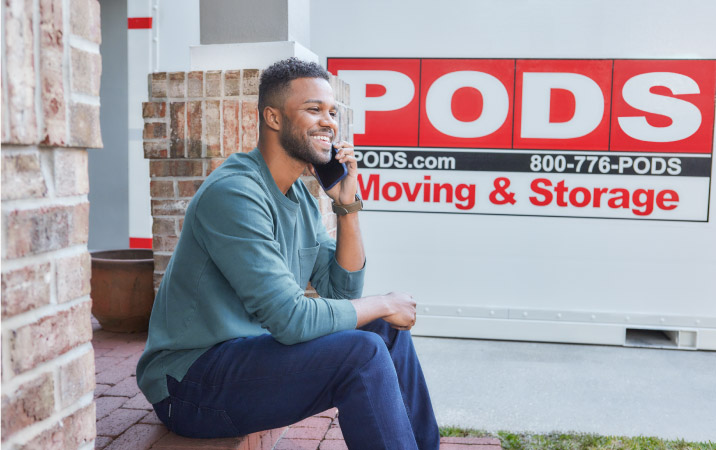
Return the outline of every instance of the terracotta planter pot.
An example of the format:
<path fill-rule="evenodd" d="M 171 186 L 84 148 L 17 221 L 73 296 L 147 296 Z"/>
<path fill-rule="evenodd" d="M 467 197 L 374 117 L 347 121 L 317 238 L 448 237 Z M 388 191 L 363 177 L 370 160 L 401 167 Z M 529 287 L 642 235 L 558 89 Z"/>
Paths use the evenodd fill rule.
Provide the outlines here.
<path fill-rule="evenodd" d="M 91 253 L 92 261 L 91 291 L 92 303 L 92 314 L 97 318 L 103 329 L 116 332 L 141 332 L 147 330 L 154 299 L 153 276 L 154 263 L 152 250 L 135 249 L 121 250 L 97 251 Z"/>

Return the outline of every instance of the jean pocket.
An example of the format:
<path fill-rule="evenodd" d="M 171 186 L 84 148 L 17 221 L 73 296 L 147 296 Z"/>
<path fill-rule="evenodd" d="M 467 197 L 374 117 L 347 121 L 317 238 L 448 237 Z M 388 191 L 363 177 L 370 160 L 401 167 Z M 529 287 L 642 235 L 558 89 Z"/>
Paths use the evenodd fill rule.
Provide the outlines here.
<path fill-rule="evenodd" d="M 230 418 L 224 410 L 215 409 L 204 407 L 200 407 L 192 403 L 184 401 L 175 397 L 171 397 L 169 408 L 168 427 L 170 430 L 179 435 L 192 438 L 216 438 L 235 437 L 240 435 Z"/>
<path fill-rule="evenodd" d="M 319 244 L 314 247 L 300 248 L 298 251 L 300 275 L 299 286 L 303 289 L 305 289 L 313 272 L 313 269 L 319 252 L 320 244 Z"/>

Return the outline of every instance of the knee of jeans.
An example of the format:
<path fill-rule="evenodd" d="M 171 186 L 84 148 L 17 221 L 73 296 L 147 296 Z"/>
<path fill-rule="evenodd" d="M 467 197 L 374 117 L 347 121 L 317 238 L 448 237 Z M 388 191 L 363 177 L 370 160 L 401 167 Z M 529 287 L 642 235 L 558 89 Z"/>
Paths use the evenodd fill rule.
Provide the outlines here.
<path fill-rule="evenodd" d="M 375 333 L 366 331 L 356 330 L 347 331 L 347 337 L 350 341 L 350 346 L 352 351 L 348 354 L 355 358 L 355 362 L 356 366 L 362 366 L 372 359 L 376 358 L 383 359 L 390 362 L 390 356 L 385 343 L 381 337 Z"/>

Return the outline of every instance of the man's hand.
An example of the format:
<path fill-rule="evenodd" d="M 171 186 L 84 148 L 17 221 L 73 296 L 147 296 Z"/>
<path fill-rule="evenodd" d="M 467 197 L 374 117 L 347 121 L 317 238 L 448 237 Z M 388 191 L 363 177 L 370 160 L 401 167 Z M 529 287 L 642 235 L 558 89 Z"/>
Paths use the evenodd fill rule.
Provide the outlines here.
<path fill-rule="evenodd" d="M 390 323 L 393 328 L 400 330 L 408 330 L 412 328 L 416 321 L 416 303 L 412 296 L 406 293 L 398 292 L 392 292 L 386 295 L 390 303 L 391 307 L 395 309 L 394 313 L 382 318 L 387 322 Z"/>
<path fill-rule="evenodd" d="M 353 145 L 342 140 L 341 142 L 334 144 L 337 151 L 336 159 L 341 163 L 345 163 L 348 170 L 347 176 L 339 183 L 331 189 L 326 192 L 331 199 L 338 204 L 349 204 L 354 202 L 357 191 L 357 177 L 358 173 L 357 164 L 355 157 Z"/>
<path fill-rule="evenodd" d="M 358 328 L 377 319 L 381 318 L 391 324 L 392 327 L 399 330 L 410 330 L 415 323 L 416 319 L 416 303 L 412 296 L 406 293 L 398 292 L 393 292 L 380 296 L 374 296 L 357 299 L 351 301 L 356 310 L 358 320 L 357 327 Z"/>

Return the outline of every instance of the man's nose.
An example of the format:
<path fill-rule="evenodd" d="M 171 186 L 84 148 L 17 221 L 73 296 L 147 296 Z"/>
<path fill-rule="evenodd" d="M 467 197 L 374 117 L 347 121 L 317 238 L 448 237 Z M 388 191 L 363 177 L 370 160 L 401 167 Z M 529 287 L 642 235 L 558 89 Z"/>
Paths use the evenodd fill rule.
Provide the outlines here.
<path fill-rule="evenodd" d="M 321 116 L 320 125 L 322 126 L 329 127 L 335 130 L 337 129 L 338 125 L 338 123 L 335 117 L 331 116 L 332 115 L 328 112 L 327 112 Z"/>

